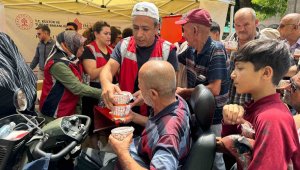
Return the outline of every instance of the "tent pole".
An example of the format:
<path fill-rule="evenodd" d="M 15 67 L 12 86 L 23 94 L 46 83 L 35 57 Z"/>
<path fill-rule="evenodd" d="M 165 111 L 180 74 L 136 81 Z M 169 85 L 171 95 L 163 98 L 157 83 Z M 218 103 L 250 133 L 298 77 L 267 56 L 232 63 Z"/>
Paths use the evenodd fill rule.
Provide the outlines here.
<path fill-rule="evenodd" d="M 233 31 L 233 24 L 234 12 L 234 8 L 235 2 L 234 1 L 235 0 L 231 1 L 230 6 L 230 27 L 229 36 Z"/>
<path fill-rule="evenodd" d="M 57 9 L 68 12 L 75 14 L 77 14 L 77 12 L 76 12 L 62 8 L 58 7 L 45 3 L 41 4 L 43 5 Z"/>
<path fill-rule="evenodd" d="M 72 2 L 73 4 L 74 0 L 66 0 L 64 1 L 53 1 L 45 2 L 43 3 L 52 4 L 57 4 L 68 3 Z"/>
<path fill-rule="evenodd" d="M 116 14 L 130 18 L 132 17 L 121 13 L 115 12 L 111 10 L 110 11 L 110 12 Z"/>
<path fill-rule="evenodd" d="M 17 3 L 11 4 L 2 4 L 5 6 L 18 6 L 31 5 L 37 5 L 40 3 L 38 2 L 35 2 L 31 3 L 19 3 L 15 4 Z"/>
<path fill-rule="evenodd" d="M 166 5 L 172 1 L 173 0 L 169 0 L 171 1 L 168 1 L 158 6 L 158 8 L 160 8 Z"/>
<path fill-rule="evenodd" d="M 113 0 L 109 0 L 105 5 L 106 6 Z"/>

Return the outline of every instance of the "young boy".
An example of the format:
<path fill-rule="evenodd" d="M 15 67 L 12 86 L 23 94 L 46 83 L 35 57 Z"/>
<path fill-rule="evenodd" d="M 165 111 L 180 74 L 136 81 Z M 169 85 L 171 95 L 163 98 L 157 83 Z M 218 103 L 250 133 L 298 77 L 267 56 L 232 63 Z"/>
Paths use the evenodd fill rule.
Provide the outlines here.
<path fill-rule="evenodd" d="M 287 73 L 289 66 L 289 52 L 284 43 L 274 40 L 262 40 L 258 39 L 247 43 L 239 52 L 235 60 L 235 68 L 231 75 L 238 93 L 251 93 L 253 100 L 249 103 L 245 104 L 244 108 L 238 105 L 226 105 L 223 109 L 223 122 L 222 137 L 233 134 L 240 134 L 241 130 L 241 124 L 247 121 L 251 123 L 255 132 L 254 139 L 255 141 L 252 150 L 252 154 L 248 166 L 248 170 L 256 170 L 261 169 L 266 170 L 273 169 L 284 170 L 288 169 L 288 164 L 292 162 L 294 169 L 300 169 L 300 151 L 299 140 L 297 135 L 295 123 L 286 105 L 280 100 L 280 96 L 276 92 L 276 86 L 282 77 Z M 238 169 L 243 168 L 239 166 Z"/>

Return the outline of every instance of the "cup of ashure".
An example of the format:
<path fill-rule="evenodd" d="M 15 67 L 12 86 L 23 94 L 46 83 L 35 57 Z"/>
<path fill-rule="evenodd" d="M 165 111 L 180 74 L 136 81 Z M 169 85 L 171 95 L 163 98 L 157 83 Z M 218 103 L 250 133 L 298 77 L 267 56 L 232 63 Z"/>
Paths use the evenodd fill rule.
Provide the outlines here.
<path fill-rule="evenodd" d="M 131 93 L 126 91 L 121 91 L 123 92 L 114 94 L 114 98 L 113 96 L 115 102 L 113 107 L 112 108 L 110 113 L 113 117 L 114 120 L 122 119 L 126 118 L 126 117 L 129 113 L 131 109 L 131 107 L 129 103 L 133 98 L 132 94 Z"/>
<path fill-rule="evenodd" d="M 229 50 L 230 51 L 237 51 L 238 47 L 238 43 L 235 41 L 225 41 L 224 43 L 225 49 Z"/>

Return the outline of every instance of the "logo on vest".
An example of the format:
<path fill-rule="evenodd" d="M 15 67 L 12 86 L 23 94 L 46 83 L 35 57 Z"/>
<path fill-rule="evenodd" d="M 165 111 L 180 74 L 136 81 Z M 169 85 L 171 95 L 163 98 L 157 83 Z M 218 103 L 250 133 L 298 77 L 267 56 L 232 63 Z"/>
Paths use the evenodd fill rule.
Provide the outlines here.
<path fill-rule="evenodd" d="M 33 20 L 32 19 L 29 15 L 25 14 L 18 14 L 15 20 L 16 25 L 21 29 L 23 30 L 27 30 L 31 28 L 32 28 L 33 24 Z"/>

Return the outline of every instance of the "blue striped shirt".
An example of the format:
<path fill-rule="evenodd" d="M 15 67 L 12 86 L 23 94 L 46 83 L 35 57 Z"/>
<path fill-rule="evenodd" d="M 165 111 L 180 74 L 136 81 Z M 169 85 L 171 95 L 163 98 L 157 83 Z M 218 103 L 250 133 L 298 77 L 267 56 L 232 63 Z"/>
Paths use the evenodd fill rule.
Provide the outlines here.
<path fill-rule="evenodd" d="M 184 52 L 178 55 L 178 59 L 180 63 L 186 65 L 187 70 L 187 74 L 188 88 L 193 88 L 200 84 L 207 85 L 212 82 L 216 80 L 221 80 L 221 90 L 219 95 L 215 96 L 216 108 L 213 120 L 213 124 L 220 124 L 222 119 L 222 108 L 228 101 L 229 80 L 229 76 L 227 66 L 227 56 L 222 43 L 213 40 L 209 37 L 200 54 L 197 54 L 197 51 L 191 47 L 190 47 Z"/>
<path fill-rule="evenodd" d="M 177 101 L 171 104 L 164 109 L 156 115 L 151 114 L 143 132 L 140 137 L 135 138 L 133 142 L 130 146 L 130 153 L 133 158 L 142 166 L 148 169 L 152 170 L 156 169 L 163 170 L 170 170 L 177 169 L 184 161 L 189 152 L 191 146 L 190 129 L 189 121 L 190 119 L 190 114 L 188 106 L 186 102 L 181 97 L 177 96 Z"/>

